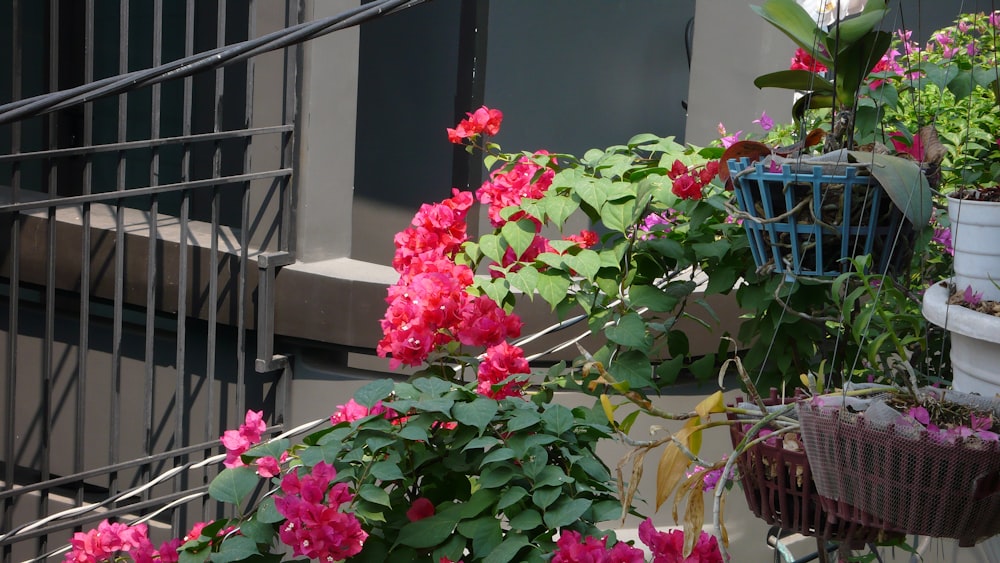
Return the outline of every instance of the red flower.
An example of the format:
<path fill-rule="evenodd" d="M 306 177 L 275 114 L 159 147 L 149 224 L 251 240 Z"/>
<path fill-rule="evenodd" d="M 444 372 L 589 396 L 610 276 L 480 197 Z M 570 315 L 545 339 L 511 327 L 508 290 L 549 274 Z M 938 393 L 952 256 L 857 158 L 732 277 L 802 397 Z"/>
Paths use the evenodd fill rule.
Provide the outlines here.
<path fill-rule="evenodd" d="M 435 508 L 432 502 L 423 496 L 414 500 L 410 508 L 406 513 L 407 518 L 412 522 L 415 522 L 434 515 L 435 513 Z"/>
<path fill-rule="evenodd" d="M 510 337 L 515 338 L 519 336 L 523 324 L 518 316 L 511 314 L 509 315 L 488 296 L 483 295 L 467 301 L 459 313 L 461 317 L 456 329 L 456 336 L 461 343 L 465 345 L 486 347 L 498 344 Z"/>
<path fill-rule="evenodd" d="M 683 199 L 700 199 L 702 195 L 702 184 L 692 176 L 688 175 L 682 175 L 673 181 L 672 192 L 679 197 Z"/>
<path fill-rule="evenodd" d="M 580 247 L 585 249 L 594 246 L 599 240 L 597 233 L 589 230 L 582 230 L 579 234 L 567 236 L 565 240 L 576 242 Z"/>
<path fill-rule="evenodd" d="M 805 70 L 816 73 L 826 72 L 828 70 L 826 66 L 814 59 L 811 54 L 801 47 L 796 49 L 795 53 L 791 61 L 790 70 Z"/>

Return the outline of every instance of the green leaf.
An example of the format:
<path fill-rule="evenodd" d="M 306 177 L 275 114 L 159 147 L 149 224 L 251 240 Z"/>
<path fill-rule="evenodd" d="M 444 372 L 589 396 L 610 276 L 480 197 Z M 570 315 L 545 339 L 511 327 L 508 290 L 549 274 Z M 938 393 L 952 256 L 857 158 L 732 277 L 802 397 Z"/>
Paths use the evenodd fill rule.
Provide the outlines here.
<path fill-rule="evenodd" d="M 500 544 L 503 538 L 500 522 L 497 518 L 490 514 L 483 517 L 472 520 L 466 520 L 459 523 L 457 530 L 461 535 L 472 540 L 472 548 L 474 553 L 490 553 Z"/>
<path fill-rule="evenodd" d="M 684 356 L 677 356 L 668 360 L 664 360 L 655 370 L 657 376 L 661 379 L 663 384 L 671 384 L 675 382 L 683 366 Z"/>
<path fill-rule="evenodd" d="M 259 479 L 254 469 L 250 467 L 245 467 L 226 468 L 215 477 L 209 486 L 209 495 L 218 501 L 240 506 L 244 498 L 257 486 Z"/>
<path fill-rule="evenodd" d="M 633 285 L 629 290 L 629 299 L 633 307 L 640 308 L 644 307 L 656 312 L 665 312 L 672 311 L 679 301 L 677 297 L 669 295 L 657 287 L 650 285 Z"/>
<path fill-rule="evenodd" d="M 536 478 L 546 466 L 549 460 L 548 453 L 544 448 L 537 446 L 528 448 L 521 460 L 521 467 L 525 475 L 530 479 Z"/>
<path fill-rule="evenodd" d="M 490 489 L 484 489 L 480 488 L 474 492 L 468 500 L 462 504 L 459 513 L 461 519 L 466 519 L 473 518 L 484 512 L 495 504 L 499 496 L 497 491 Z M 488 513 L 492 515 L 492 511 Z"/>
<path fill-rule="evenodd" d="M 549 506 L 559 498 L 563 493 L 562 487 L 543 487 L 543 488 L 536 489 L 532 495 L 532 500 L 535 505 L 543 510 Z"/>
<path fill-rule="evenodd" d="M 549 528 L 558 529 L 576 522 L 590 508 L 592 501 L 588 499 L 574 499 L 559 503 L 554 509 L 546 511 L 544 518 L 545 523 Z"/>
<path fill-rule="evenodd" d="M 382 481 L 393 481 L 406 479 L 405 477 L 399 468 L 398 463 L 391 461 L 380 461 L 373 464 L 370 469 L 370 472 L 373 477 Z"/>
<path fill-rule="evenodd" d="M 712 354 L 708 354 L 696 360 L 689 365 L 689 369 L 695 376 L 698 380 L 706 380 L 712 377 L 715 373 L 715 355 L 713 352 Z"/>
<path fill-rule="evenodd" d="M 400 530 L 396 543 L 419 549 L 424 549 L 434 547 L 444 542 L 452 534 L 457 523 L 457 518 L 455 514 L 441 512 L 429 517 L 405 524 Z"/>
<path fill-rule="evenodd" d="M 247 451 L 242 455 L 254 458 L 259 458 L 268 456 L 280 459 L 281 454 L 288 450 L 291 442 L 287 439 L 279 439 L 259 444 Z"/>
<path fill-rule="evenodd" d="M 657 238 L 646 241 L 645 244 L 650 247 L 658 253 L 666 257 L 674 260 L 680 262 L 684 260 L 685 254 L 683 246 L 678 241 L 667 238 Z"/>
<path fill-rule="evenodd" d="M 646 327 L 645 323 L 637 313 L 630 312 L 620 318 L 617 324 L 611 325 L 605 329 L 605 334 L 609 340 L 620 345 L 635 348 L 647 348 L 651 343 L 651 339 L 646 332 Z"/>
<path fill-rule="evenodd" d="M 804 70 L 784 70 L 758 76 L 754 81 L 754 85 L 759 88 L 778 88 L 802 91 L 809 91 L 822 94 L 831 94 L 835 91 L 833 83 L 815 73 Z"/>
<path fill-rule="evenodd" d="M 575 423 L 575 418 L 571 410 L 563 405 L 555 404 L 551 404 L 541 415 L 543 426 L 553 434 L 559 435 L 571 429 Z"/>
<path fill-rule="evenodd" d="M 483 563 L 507 563 L 514 560 L 519 551 L 529 544 L 529 540 L 522 535 L 514 534 L 508 534 L 500 544 L 490 551 L 488 555 L 483 559 Z"/>
<path fill-rule="evenodd" d="M 485 455 L 481 463 L 484 467 L 487 464 L 499 461 L 503 461 L 515 458 L 515 453 L 512 449 L 504 447 L 506 448 L 499 448 L 492 450 Z"/>
<path fill-rule="evenodd" d="M 537 286 L 538 293 L 554 310 L 556 305 L 565 298 L 571 285 L 571 280 L 566 272 L 548 270 L 540 274 Z"/>
<path fill-rule="evenodd" d="M 364 499 L 375 504 L 392 508 L 392 504 L 389 495 L 383 488 L 373 484 L 369 483 L 361 486 L 357 494 Z"/>
<path fill-rule="evenodd" d="M 534 266 L 526 265 L 515 271 L 509 273 L 505 276 L 512 286 L 520 290 L 531 299 L 532 299 L 536 290 L 540 276 L 539 272 Z"/>
<path fill-rule="evenodd" d="M 607 200 L 606 195 L 611 182 L 606 179 L 597 179 L 583 175 L 583 171 L 575 170 L 574 173 L 578 176 L 572 184 L 575 192 L 580 199 L 596 211 L 599 211 Z"/>
<path fill-rule="evenodd" d="M 549 219 L 557 228 L 561 228 L 567 218 L 569 218 L 579 207 L 579 203 L 571 198 L 560 195 L 551 195 L 555 193 L 550 190 L 545 198 L 541 200 L 540 204 L 545 214 Z"/>
<path fill-rule="evenodd" d="M 646 354 L 638 350 L 628 350 L 618 355 L 609 367 L 609 371 L 616 380 L 626 383 L 630 389 L 637 389 L 651 386 L 652 366 Z"/>
<path fill-rule="evenodd" d="M 842 45 L 854 43 L 873 31 L 879 24 L 888 12 L 888 8 L 883 0 L 868 0 L 863 13 L 854 17 L 843 20 L 832 25 L 828 33 L 828 37 L 838 39 Z M 881 53 L 876 56 L 881 58 Z"/>
<path fill-rule="evenodd" d="M 767 0 L 761 7 L 750 5 L 754 11 L 764 19 L 776 27 L 790 38 L 800 47 L 810 52 L 814 58 L 829 67 L 833 62 L 829 57 L 815 49 L 816 44 L 823 44 L 826 36 L 807 12 L 793 0 Z"/>
<path fill-rule="evenodd" d="M 214 563 L 229 563 L 243 560 L 260 553 L 256 543 L 250 538 L 237 535 L 230 537 L 223 541 L 218 552 L 211 554 L 211 561 Z"/>
<path fill-rule="evenodd" d="M 416 379 L 412 383 L 417 390 L 438 397 L 452 390 L 452 384 L 442 379 L 435 377 L 425 377 Z"/>
<path fill-rule="evenodd" d="M 356 402 L 368 408 L 372 407 L 379 401 L 384 399 L 390 395 L 394 388 L 394 382 L 390 379 L 382 379 L 371 382 L 362 387 L 355 393 L 354 398 Z"/>
<path fill-rule="evenodd" d="M 507 430 L 510 432 L 517 432 L 531 427 L 537 424 L 541 421 L 541 416 L 533 410 L 519 410 L 513 415 L 507 425 Z"/>
<path fill-rule="evenodd" d="M 948 90 L 954 94 L 957 100 L 961 100 L 969 96 L 972 92 L 975 86 L 973 76 L 971 71 L 963 70 L 958 73 L 947 85 Z"/>
<path fill-rule="evenodd" d="M 455 404 L 452 409 L 452 415 L 459 423 L 474 427 L 482 433 L 485 428 L 492 420 L 498 411 L 499 406 L 497 401 L 484 397 L 477 397 L 474 401 L 467 403 L 460 402 Z"/>
<path fill-rule="evenodd" d="M 519 486 L 512 486 L 504 491 L 501 495 L 497 504 L 497 510 L 503 510 L 515 504 L 525 497 L 528 493 L 525 489 Z"/>
<path fill-rule="evenodd" d="M 530 509 L 526 509 L 511 518 L 509 523 L 511 528 L 514 530 L 530 530 L 539 526 L 542 522 L 542 517 L 536 510 Z"/>
<path fill-rule="evenodd" d="M 534 223 L 527 219 L 521 219 L 515 222 L 510 221 L 504 224 L 501 228 L 501 233 L 503 237 L 514 251 L 517 257 L 521 257 L 530 245 L 534 238 L 536 233 Z"/>
<path fill-rule="evenodd" d="M 275 508 L 273 496 L 267 496 L 258 506 L 255 517 L 260 523 L 271 524 L 279 522 L 286 518 Z"/>
<path fill-rule="evenodd" d="M 594 502 L 591 508 L 592 515 L 590 519 L 595 522 L 601 522 L 614 520 L 618 520 L 621 516 L 621 511 L 622 507 L 620 502 L 613 500 L 602 501 Z"/>
<path fill-rule="evenodd" d="M 469 443 L 464 446 L 462 451 L 473 449 L 488 449 L 502 442 L 497 438 L 492 436 L 482 436 L 470 440 Z"/>
<path fill-rule="evenodd" d="M 481 487 L 489 489 L 501 487 L 507 484 L 514 476 L 514 469 L 508 465 L 492 465 L 484 468 L 481 474 L 479 483 Z"/>
<path fill-rule="evenodd" d="M 506 247 L 499 236 L 492 234 L 485 234 L 480 237 L 479 244 L 480 249 L 485 256 L 498 263 L 501 263 Z"/>
<path fill-rule="evenodd" d="M 692 245 L 697 255 L 706 258 L 710 258 L 721 259 L 730 251 L 731 245 L 726 239 L 720 239 L 711 243 L 696 243 Z"/>
<path fill-rule="evenodd" d="M 452 408 L 455 402 L 453 399 L 441 398 L 436 398 L 432 399 L 422 400 L 415 403 L 414 407 L 417 411 L 428 412 L 435 412 L 449 415 Z"/>
<path fill-rule="evenodd" d="M 269 523 L 260 522 L 257 518 L 252 518 L 240 524 L 240 534 L 250 539 L 254 542 L 260 544 L 270 544 L 275 534 L 275 528 Z"/>
<path fill-rule="evenodd" d="M 509 283 L 505 278 L 498 278 L 482 284 L 482 289 L 485 294 L 497 303 L 501 303 L 506 299 L 510 292 Z"/>
<path fill-rule="evenodd" d="M 871 173 L 908 220 L 918 229 L 924 228 L 929 222 L 932 210 L 932 192 L 927 180 L 916 163 L 894 156 L 855 151 L 850 151 L 851 156 L 858 162 L 872 162 Z"/>
<path fill-rule="evenodd" d="M 634 225 L 636 202 L 634 197 L 619 201 L 609 201 L 601 208 L 601 220 L 608 229 L 622 233 L 626 233 Z"/>
<path fill-rule="evenodd" d="M 557 486 L 571 483 L 575 481 L 572 477 L 568 476 L 560 467 L 553 465 L 547 465 L 542 470 L 534 481 L 533 489 L 548 486 Z"/>
<path fill-rule="evenodd" d="M 581 276 L 588 279 L 592 279 L 598 272 L 602 265 L 601 256 L 595 251 L 588 249 L 584 249 L 575 255 L 566 255 L 564 258 L 568 266 L 574 270 Z"/>

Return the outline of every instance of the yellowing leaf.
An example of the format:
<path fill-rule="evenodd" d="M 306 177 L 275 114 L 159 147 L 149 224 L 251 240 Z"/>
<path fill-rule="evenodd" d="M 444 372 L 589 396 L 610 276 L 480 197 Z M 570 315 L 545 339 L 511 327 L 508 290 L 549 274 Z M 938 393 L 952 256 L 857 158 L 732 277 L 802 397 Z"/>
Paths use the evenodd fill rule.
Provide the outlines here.
<path fill-rule="evenodd" d="M 656 506 L 657 511 L 662 504 L 673 492 L 683 477 L 686 469 L 692 463 L 688 455 L 672 440 L 665 448 L 658 464 L 656 486 Z M 675 440 L 683 445 L 695 455 L 700 448 L 701 439 L 700 430 L 695 432 L 694 428 L 701 424 L 700 418 L 695 418 L 688 421 L 684 428 L 674 435 Z"/>
<path fill-rule="evenodd" d="M 616 425 L 614 418 L 614 411 L 616 407 L 612 405 L 609 397 L 605 394 L 600 394 L 600 401 L 605 414 L 608 420 L 612 427 L 615 427 Z"/>
<path fill-rule="evenodd" d="M 725 412 L 725 409 L 723 399 L 723 394 L 721 390 L 719 390 L 701 401 L 695 408 L 695 410 L 701 418 L 707 419 L 711 413 L 718 413 Z"/>
<path fill-rule="evenodd" d="M 704 521 L 704 499 L 702 494 L 703 480 L 692 487 L 685 515 L 684 528 L 684 548 L 683 555 L 686 559 L 693 551 L 695 543 L 699 538 L 701 533 Z"/>

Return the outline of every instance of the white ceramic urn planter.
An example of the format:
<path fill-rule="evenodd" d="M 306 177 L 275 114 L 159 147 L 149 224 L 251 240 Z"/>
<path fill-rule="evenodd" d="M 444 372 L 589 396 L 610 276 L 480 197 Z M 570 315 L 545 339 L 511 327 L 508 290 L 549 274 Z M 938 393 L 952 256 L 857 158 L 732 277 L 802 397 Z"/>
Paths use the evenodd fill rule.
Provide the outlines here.
<path fill-rule="evenodd" d="M 975 293 L 981 293 L 984 299 L 1000 302 L 1000 290 L 994 282 L 1000 283 L 1000 203 L 965 199 L 957 199 L 948 197 L 948 212 L 951 223 L 951 233 L 954 250 L 954 284 L 961 291 L 970 285 Z"/>
<path fill-rule="evenodd" d="M 953 371 L 953 388 L 959 391 L 973 393 L 991 397 L 1000 392 L 1000 317 L 977 312 L 961 305 L 948 303 L 951 279 L 931 285 L 924 294 L 922 305 L 923 316 L 929 321 L 951 332 L 951 360 Z"/>

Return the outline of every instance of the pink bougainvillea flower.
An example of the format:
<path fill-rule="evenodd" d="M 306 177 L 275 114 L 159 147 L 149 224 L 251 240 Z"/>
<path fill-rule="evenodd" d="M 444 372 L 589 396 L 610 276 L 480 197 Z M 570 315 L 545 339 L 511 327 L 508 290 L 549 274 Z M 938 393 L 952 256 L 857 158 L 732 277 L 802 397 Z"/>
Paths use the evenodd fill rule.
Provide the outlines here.
<path fill-rule="evenodd" d="M 331 424 L 337 424 L 343 422 L 352 422 L 371 415 L 382 414 L 387 418 L 391 418 L 393 412 L 383 406 L 382 401 L 378 401 L 370 408 L 361 405 L 352 398 L 346 403 L 338 406 L 336 411 L 330 417 Z"/>
<path fill-rule="evenodd" d="M 804 70 L 816 73 L 826 72 L 828 70 L 826 66 L 818 61 L 807 51 L 801 47 L 796 49 L 795 53 L 791 59 L 790 70 Z"/>
<path fill-rule="evenodd" d="M 486 295 L 482 295 L 468 300 L 459 312 L 460 319 L 456 327 L 456 338 L 463 344 L 473 346 L 486 347 L 495 345 L 509 338 L 518 338 L 523 324 L 518 316 L 512 314 L 508 314 Z"/>
<path fill-rule="evenodd" d="M 743 132 L 741 129 L 733 134 L 722 137 L 720 140 L 724 148 L 728 148 L 740 140 L 740 136 Z"/>
<path fill-rule="evenodd" d="M 121 523 L 112 523 L 104 519 L 97 527 L 86 532 L 75 532 L 70 542 L 70 550 L 66 555 L 64 561 L 68 563 L 94 563 L 104 561 L 114 561 L 120 556 L 127 553 L 135 562 L 151 562 L 160 556 L 148 537 L 148 528 L 146 524 L 138 524 L 131 526 Z"/>
<path fill-rule="evenodd" d="M 368 535 L 362 528 L 354 514 L 342 512 L 341 507 L 349 503 L 353 498 L 346 483 L 329 484 L 336 478 L 336 469 L 322 460 L 309 471 L 300 476 L 297 471 L 291 471 L 282 478 L 281 489 L 282 494 L 275 495 L 275 509 L 287 519 L 279 528 L 279 537 L 282 543 L 291 547 L 294 555 L 322 561 L 341 561 L 359 553 Z"/>
<path fill-rule="evenodd" d="M 272 478 L 281 474 L 280 465 L 281 464 L 288 460 L 288 452 L 286 451 L 280 455 L 280 459 L 277 459 L 271 456 L 266 456 L 256 459 L 254 463 L 257 467 L 256 473 L 263 478 Z"/>
<path fill-rule="evenodd" d="M 772 130 L 774 126 L 774 122 L 772 118 L 765 112 L 767 111 L 762 111 L 761 116 L 757 119 L 752 122 L 759 125 L 763 131 L 768 132 Z"/>
<path fill-rule="evenodd" d="M 478 380 L 477 393 L 496 399 L 514 396 L 523 396 L 526 380 L 520 380 L 516 379 L 509 381 L 498 390 L 493 390 L 495 386 L 506 380 L 513 375 L 530 373 L 530 367 L 528 362 L 524 357 L 522 349 L 505 341 L 497 345 L 488 348 L 478 369 Z"/>
<path fill-rule="evenodd" d="M 461 144 L 465 139 L 474 137 L 482 133 L 493 136 L 499 132 L 503 116 L 500 110 L 487 108 L 483 106 L 473 112 L 466 114 L 467 118 L 460 121 L 454 129 L 450 128 L 446 129 L 449 141 L 456 144 Z"/>
<path fill-rule="evenodd" d="M 411 507 L 407 510 L 406 515 L 409 521 L 414 522 L 435 515 L 435 508 L 433 503 L 428 499 L 424 497 L 419 497 L 413 501 Z"/>
<path fill-rule="evenodd" d="M 921 424 L 927 426 L 930 422 L 930 417 L 928 412 L 925 407 L 921 406 L 917 406 L 909 408 L 906 414 Z"/>
<path fill-rule="evenodd" d="M 899 154 L 907 154 L 914 158 L 917 162 L 922 162 L 925 155 L 925 151 L 920 136 L 913 136 L 910 141 L 902 132 L 894 132 L 889 134 L 890 139 L 893 145 L 895 151 Z"/>
<path fill-rule="evenodd" d="M 992 12 L 988 17 L 989 24 L 995 28 L 1000 28 L 1000 10 Z"/>
<path fill-rule="evenodd" d="M 488 206 L 487 210 L 491 223 L 495 227 L 501 227 L 509 221 L 516 221 L 527 215 L 522 211 L 508 218 L 502 216 L 501 211 L 507 207 L 520 205 L 524 198 L 540 199 L 551 185 L 555 175 L 555 170 L 544 167 L 528 156 L 523 156 L 511 167 L 503 167 L 492 172 L 489 179 L 476 191 L 476 196 L 480 203 Z M 547 155 L 548 151 L 537 151 L 534 155 Z"/>
<path fill-rule="evenodd" d="M 223 465 L 228 468 L 245 466 L 240 457 L 253 445 L 260 442 L 262 433 L 266 430 L 266 425 L 263 420 L 263 411 L 247 410 L 244 423 L 236 430 L 226 430 L 220 440 L 227 451 L 227 456 Z"/>
<path fill-rule="evenodd" d="M 683 530 L 674 530 L 667 532 L 657 531 L 651 519 L 647 519 L 639 525 L 639 539 L 650 548 L 653 554 L 653 563 L 723 563 L 721 552 L 715 537 L 702 531 L 691 554 L 687 557 L 683 557 L 684 534 Z"/>
<path fill-rule="evenodd" d="M 552 563 L 643 563 L 645 555 L 643 551 L 633 547 L 623 542 L 616 543 L 612 548 L 608 549 L 607 544 L 607 536 L 601 539 L 590 536 L 582 538 L 580 533 L 572 530 L 562 530 L 551 560 Z"/>
<path fill-rule="evenodd" d="M 1000 441 L 1000 434 L 990 431 L 993 421 L 990 416 L 979 417 L 973 413 L 971 416 L 971 430 L 975 435 L 984 441 L 990 441 L 995 442 Z"/>

